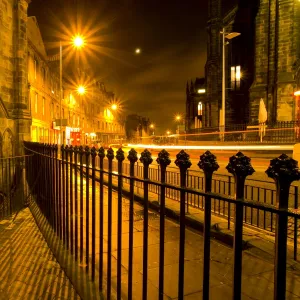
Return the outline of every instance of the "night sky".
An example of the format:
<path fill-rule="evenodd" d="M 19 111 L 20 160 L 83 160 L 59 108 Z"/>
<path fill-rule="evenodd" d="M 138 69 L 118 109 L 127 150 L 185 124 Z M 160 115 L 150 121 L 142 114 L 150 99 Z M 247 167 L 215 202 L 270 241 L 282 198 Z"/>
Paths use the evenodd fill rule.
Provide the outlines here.
<path fill-rule="evenodd" d="M 135 113 L 149 118 L 153 121 L 160 132 L 170 129 L 175 130 L 174 117 L 175 113 L 185 113 L 185 93 L 186 81 L 196 77 L 204 76 L 204 69 L 206 58 L 206 40 L 207 0 L 101 0 L 32 0 L 27 14 L 36 16 L 49 54 L 58 50 L 53 47 L 53 42 L 64 39 L 69 35 L 84 32 L 88 37 L 86 41 L 87 45 L 80 57 L 81 64 L 97 79 L 104 81 L 108 89 L 114 91 L 117 97 L 123 104 L 124 114 Z M 66 76 L 71 80 L 76 81 L 76 72 L 72 71 L 75 59 L 70 58 L 66 61 L 69 72 Z M 142 53 L 138 56 L 133 51 L 138 47 L 142 49 Z"/>

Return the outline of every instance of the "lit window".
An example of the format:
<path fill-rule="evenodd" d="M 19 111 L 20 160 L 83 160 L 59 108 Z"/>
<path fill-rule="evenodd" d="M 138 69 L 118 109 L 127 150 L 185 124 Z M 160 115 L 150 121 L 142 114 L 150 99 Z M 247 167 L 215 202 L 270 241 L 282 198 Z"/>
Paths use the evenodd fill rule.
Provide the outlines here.
<path fill-rule="evenodd" d="M 198 116 L 202 116 L 203 109 L 203 105 L 202 102 L 199 102 L 198 105 Z"/>
<path fill-rule="evenodd" d="M 233 90 L 238 89 L 240 88 L 241 74 L 241 66 L 235 66 L 231 67 L 231 87 Z"/>
<path fill-rule="evenodd" d="M 197 93 L 198 91 L 198 94 L 202 94 L 206 93 L 206 90 L 204 89 L 198 89 Z"/>

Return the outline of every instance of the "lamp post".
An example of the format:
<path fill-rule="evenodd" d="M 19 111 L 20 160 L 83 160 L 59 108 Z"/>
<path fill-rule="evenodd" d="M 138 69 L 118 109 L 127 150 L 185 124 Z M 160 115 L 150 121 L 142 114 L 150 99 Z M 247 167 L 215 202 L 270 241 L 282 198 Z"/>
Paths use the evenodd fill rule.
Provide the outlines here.
<path fill-rule="evenodd" d="M 81 102 L 81 108 L 82 114 L 84 114 L 83 109 L 83 97 L 86 92 L 86 90 L 85 86 L 81 85 L 80 84 L 77 88 L 77 93 L 79 94 Z M 81 138 L 81 142 L 83 145 L 84 139 L 84 138 Z M 81 121 L 82 123 L 82 119 L 81 117 Z"/>
<path fill-rule="evenodd" d="M 223 48 L 222 53 L 222 107 L 220 115 L 219 129 L 221 134 L 221 140 L 224 141 L 225 137 L 225 107 L 226 87 L 226 67 L 225 48 L 227 44 L 225 39 L 230 40 L 241 35 L 241 33 L 236 32 L 226 33 L 226 29 L 224 27 L 221 33 L 222 35 L 222 44 Z"/>
<path fill-rule="evenodd" d="M 151 126 L 150 127 L 152 130 L 152 135 L 154 135 L 154 129 L 155 127 L 153 123 L 149 125 Z"/>
<path fill-rule="evenodd" d="M 62 81 L 63 81 L 62 77 L 63 71 L 63 50 L 62 43 L 60 40 L 60 52 L 59 56 L 60 66 L 60 144 L 63 144 L 63 140 L 62 121 L 62 108 L 63 92 Z M 79 49 L 83 47 L 85 43 L 84 38 L 78 35 L 74 37 L 73 40 L 72 45 L 73 43 L 74 48 Z"/>
<path fill-rule="evenodd" d="M 182 125 L 186 124 L 185 123 L 185 121 L 183 117 L 181 117 L 183 116 L 179 114 L 175 116 L 175 121 L 178 122 L 177 129 L 178 136 L 178 140 L 179 142 L 180 130 L 180 122 L 182 119 Z M 185 135 L 185 147 L 186 145 L 186 130 L 184 131 Z"/>

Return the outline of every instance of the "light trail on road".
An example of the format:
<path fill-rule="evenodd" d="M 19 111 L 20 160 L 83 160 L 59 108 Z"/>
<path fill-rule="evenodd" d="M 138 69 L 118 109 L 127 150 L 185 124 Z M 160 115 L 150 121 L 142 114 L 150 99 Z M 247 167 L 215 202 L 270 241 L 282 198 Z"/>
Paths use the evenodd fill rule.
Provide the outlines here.
<path fill-rule="evenodd" d="M 175 145 L 177 146 L 171 145 L 173 146 L 167 145 L 161 145 L 147 144 L 149 145 L 141 144 L 128 144 L 127 146 L 132 148 L 155 149 L 164 149 L 183 150 L 181 149 L 188 150 L 242 150 L 247 150 L 251 151 L 256 150 L 262 150 L 269 151 L 267 150 L 288 151 L 292 151 L 294 146 L 295 145 L 224 145 L 220 146 L 214 145 L 198 145 L 200 146 L 194 145 Z"/>

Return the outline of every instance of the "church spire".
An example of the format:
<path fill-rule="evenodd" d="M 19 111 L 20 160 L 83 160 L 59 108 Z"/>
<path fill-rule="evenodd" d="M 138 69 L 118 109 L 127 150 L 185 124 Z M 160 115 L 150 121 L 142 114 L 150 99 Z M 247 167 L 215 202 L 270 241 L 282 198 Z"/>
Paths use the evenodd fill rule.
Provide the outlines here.
<path fill-rule="evenodd" d="M 190 92 L 189 88 L 189 84 L 187 80 L 186 87 L 186 93 L 188 96 Z"/>
<path fill-rule="evenodd" d="M 192 80 L 191 79 L 190 88 L 190 92 L 193 93 L 194 93 L 194 84 Z"/>

